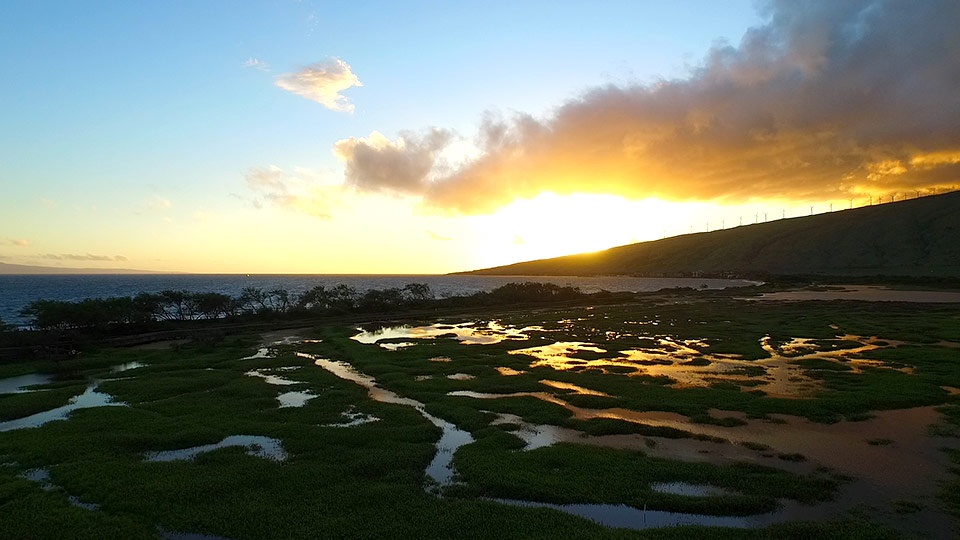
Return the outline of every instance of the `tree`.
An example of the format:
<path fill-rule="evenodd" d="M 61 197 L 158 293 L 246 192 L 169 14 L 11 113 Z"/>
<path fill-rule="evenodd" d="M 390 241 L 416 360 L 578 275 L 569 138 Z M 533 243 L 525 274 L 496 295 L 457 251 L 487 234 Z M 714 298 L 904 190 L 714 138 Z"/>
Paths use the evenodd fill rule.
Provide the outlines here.
<path fill-rule="evenodd" d="M 306 291 L 299 296 L 296 301 L 296 305 L 297 309 L 308 311 L 321 311 L 329 309 L 330 305 L 330 292 L 322 285 L 318 285 Z"/>
<path fill-rule="evenodd" d="M 422 302 L 428 300 L 433 299 L 434 295 L 428 284 L 420 283 L 410 283 L 405 286 L 403 290 L 406 297 L 415 302 Z"/>
<path fill-rule="evenodd" d="M 163 310 L 170 318 L 181 321 L 197 319 L 198 308 L 195 296 L 190 292 L 183 290 L 165 290 L 158 293 L 164 309 Z"/>
<path fill-rule="evenodd" d="M 254 287 L 246 287 L 242 289 L 239 299 L 240 308 L 249 313 L 258 313 L 267 311 L 269 309 L 267 305 L 267 295 L 262 289 Z"/>
<path fill-rule="evenodd" d="M 232 316 L 236 311 L 237 301 L 225 294 L 209 292 L 211 293 L 195 293 L 193 294 L 199 317 L 207 319 L 214 319 Z"/>

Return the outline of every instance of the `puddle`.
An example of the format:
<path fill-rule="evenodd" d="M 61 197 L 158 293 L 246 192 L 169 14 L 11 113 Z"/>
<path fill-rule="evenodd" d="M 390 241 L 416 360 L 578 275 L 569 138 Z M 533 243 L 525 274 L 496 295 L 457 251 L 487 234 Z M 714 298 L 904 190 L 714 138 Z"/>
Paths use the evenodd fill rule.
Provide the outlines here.
<path fill-rule="evenodd" d="M 546 380 L 541 380 L 540 383 L 557 389 L 569 391 L 581 395 L 589 395 L 603 397 L 613 397 L 606 393 L 589 389 L 572 384 L 558 381 Z"/>
<path fill-rule="evenodd" d="M 518 429 L 509 432 L 521 439 L 525 444 L 523 451 L 528 451 L 553 445 L 559 442 L 569 442 L 576 441 L 584 436 L 581 432 L 574 430 L 546 424 L 530 424 L 526 422 L 519 416 L 507 413 L 497 413 L 497 417 L 490 425 L 501 425 L 506 424 L 518 426 Z"/>
<path fill-rule="evenodd" d="M 49 375 L 45 375 L 37 373 L 8 378 L 0 379 L 0 394 L 11 394 L 32 392 L 38 390 L 32 390 L 28 387 L 48 384 L 52 381 L 53 377 Z"/>
<path fill-rule="evenodd" d="M 850 373 L 863 373 L 863 367 L 895 370 L 910 374 L 911 368 L 890 365 L 880 361 L 865 359 L 860 356 L 879 349 L 901 346 L 904 342 L 854 335 L 841 335 L 833 339 L 794 338 L 786 342 L 776 344 L 769 335 L 760 339 L 760 346 L 770 357 L 756 360 L 743 360 L 736 355 L 708 353 L 709 344 L 702 340 L 678 340 L 668 336 L 648 336 L 639 338 L 650 345 L 621 351 L 608 351 L 593 343 L 579 342 L 557 342 L 542 346 L 513 350 L 509 354 L 532 356 L 531 367 L 549 367 L 558 371 L 576 371 L 595 370 L 607 374 L 665 376 L 671 379 L 673 388 L 708 387 L 718 382 L 727 382 L 739 385 L 744 390 L 759 390 L 772 397 L 791 398 L 805 398 L 813 396 L 822 389 L 822 379 L 811 377 L 808 373 L 828 369 L 808 361 L 815 360 L 829 362 Z"/>
<path fill-rule="evenodd" d="M 280 404 L 280 408 L 296 408 L 305 406 L 311 399 L 318 397 L 317 395 L 307 391 L 293 391 L 279 394 L 277 398 Z"/>
<path fill-rule="evenodd" d="M 359 333 L 350 339 L 366 344 L 376 344 L 385 349 L 392 350 L 415 345 L 415 343 L 405 342 L 397 343 L 379 342 L 384 341 L 402 339 L 421 339 L 454 338 L 466 345 L 479 344 L 495 344 L 509 339 L 516 340 L 524 340 L 530 337 L 522 332 L 530 329 L 517 329 L 504 327 L 495 321 L 490 321 L 486 326 L 478 327 L 472 322 L 453 325 L 437 323 L 433 325 L 416 327 L 407 325 L 380 328 L 370 331 L 359 329 Z"/>
<path fill-rule="evenodd" d="M 63 489 L 50 481 L 50 473 L 49 469 L 41 468 L 29 469 L 18 476 L 39 484 L 44 491 L 54 491 Z M 73 506 L 91 511 L 96 511 L 100 509 L 100 505 L 93 503 L 82 502 L 78 497 L 71 495 L 67 495 L 68 499 Z"/>
<path fill-rule="evenodd" d="M 441 439 L 436 443 L 436 454 L 426 470 L 426 475 L 442 487 L 453 483 L 454 473 L 452 465 L 453 456 L 460 447 L 474 440 L 469 433 L 442 419 L 436 417 L 426 412 L 423 404 L 416 400 L 402 397 L 395 393 L 377 386 L 375 379 L 354 369 L 350 364 L 316 357 L 302 352 L 296 352 L 298 356 L 312 360 L 315 364 L 341 378 L 358 384 L 366 388 L 371 399 L 381 402 L 408 406 L 413 408 L 442 431 Z"/>
<path fill-rule="evenodd" d="M 447 375 L 446 378 L 452 380 L 463 381 L 468 380 L 472 380 L 476 378 L 474 375 L 463 373 L 454 373 L 456 374 Z"/>
<path fill-rule="evenodd" d="M 109 369 L 111 374 L 119 373 L 147 366 L 147 364 L 137 361 L 130 362 L 113 366 Z"/>
<path fill-rule="evenodd" d="M 383 343 L 378 345 L 387 350 L 393 351 L 414 346 L 417 344 L 413 342 L 401 342 L 397 343 Z"/>
<path fill-rule="evenodd" d="M 271 358 L 275 356 L 275 353 L 268 347 L 262 347 L 253 355 L 241 358 L 241 360 L 249 360 L 258 359 Z"/>
<path fill-rule="evenodd" d="M 526 371 L 518 370 L 513 369 L 508 367 L 497 367 L 496 369 L 501 376 L 512 376 L 521 375 L 526 373 Z"/>
<path fill-rule="evenodd" d="M 291 380 L 275 374 L 267 373 L 270 371 L 289 371 L 299 369 L 299 366 L 292 366 L 288 367 L 267 369 L 256 369 L 245 372 L 246 376 L 262 378 L 268 384 L 280 386 L 288 386 L 306 384 L 299 381 Z M 305 391 L 291 391 L 279 394 L 277 398 L 280 408 L 292 408 L 303 407 L 308 401 L 319 396 L 306 389 Z"/>
<path fill-rule="evenodd" d="M 265 369 L 248 370 L 245 374 L 247 376 L 263 378 L 268 384 L 284 386 L 303 384 L 302 382 L 287 379 L 277 375 L 266 373 L 266 371 L 272 371 Z"/>
<path fill-rule="evenodd" d="M 500 415 L 498 422 L 521 426 L 513 433 L 525 441 L 530 449 L 566 441 L 642 452 L 652 457 L 724 464 L 752 462 L 801 474 L 815 474 L 822 466 L 849 476 L 851 480 L 841 486 L 834 501 L 811 506 L 785 501 L 781 510 L 760 519 L 756 516 L 747 519 L 742 526 L 752 527 L 793 520 L 821 520 L 834 518 L 865 507 L 879 520 L 888 519 L 890 525 L 934 538 L 952 538 L 953 520 L 938 508 L 937 487 L 949 465 L 944 447 L 958 447 L 957 440 L 928 436 L 927 427 L 937 422 L 939 417 L 934 407 L 873 412 L 875 417 L 867 421 L 820 424 L 796 417 L 775 414 L 775 422 L 746 418 L 747 425 L 732 427 L 690 423 L 687 417 L 674 413 L 653 411 L 640 412 L 623 409 L 586 409 L 573 406 L 553 394 L 542 392 L 503 394 L 456 391 L 446 395 L 483 399 L 530 396 L 565 407 L 578 419 L 609 418 L 648 425 L 669 427 L 725 441 L 721 443 L 691 439 L 673 439 L 636 435 L 587 436 L 576 431 L 530 425 L 511 415 Z M 921 509 L 909 515 L 898 513 L 894 503 L 904 501 L 925 501 Z M 610 506 L 603 509 L 605 515 L 616 513 L 614 508 L 626 508 L 624 512 L 633 514 L 634 508 Z M 681 524 L 704 524 L 693 517 L 683 514 Z M 880 439 L 892 441 L 884 445 L 869 444 Z M 635 514 L 625 522 L 641 519 Z M 580 510 L 596 505 L 577 505 Z M 802 456 L 803 460 L 794 460 L 791 456 Z"/>
<path fill-rule="evenodd" d="M 334 424 L 326 424 L 321 427 L 340 427 L 344 428 L 357 426 L 378 421 L 381 420 L 374 416 L 363 413 L 357 412 L 351 409 L 340 414 L 342 417 L 347 420 L 346 422 Z"/>
<path fill-rule="evenodd" d="M 492 499 L 497 502 L 522 507 L 549 508 L 582 517 L 609 527 L 633 529 L 643 529 L 682 526 L 728 527 L 737 528 L 753 528 L 765 526 L 782 520 L 771 520 L 773 514 L 764 514 L 757 516 L 717 516 L 639 509 L 624 505 L 600 504 L 560 504 L 502 499 Z"/>
<path fill-rule="evenodd" d="M 79 409 L 109 406 L 127 406 L 126 403 L 112 401 L 113 397 L 108 394 L 96 391 L 97 382 L 88 386 L 83 393 L 70 399 L 68 404 L 54 409 L 29 416 L 0 423 L 0 432 L 18 429 L 39 427 L 51 421 L 64 420 L 74 411 Z"/>
<path fill-rule="evenodd" d="M 758 296 L 746 298 L 747 300 L 770 301 L 844 300 L 852 300 L 876 302 L 945 303 L 960 303 L 960 292 L 948 291 L 898 290 L 875 286 L 842 286 L 832 290 L 800 290 L 765 293 Z"/>
<path fill-rule="evenodd" d="M 239 435 L 233 435 L 225 438 L 218 443 L 198 446 L 184 449 L 145 453 L 145 461 L 152 462 L 164 462 L 186 460 L 191 460 L 201 454 L 228 447 L 244 447 L 248 455 L 279 462 L 285 460 L 287 456 L 279 440 L 263 436 Z"/>
<path fill-rule="evenodd" d="M 671 482 L 667 483 L 653 483 L 649 486 L 652 491 L 659 493 L 696 497 L 704 497 L 729 495 L 733 493 L 729 490 L 715 486 L 704 484 L 694 484 L 683 482 Z"/>

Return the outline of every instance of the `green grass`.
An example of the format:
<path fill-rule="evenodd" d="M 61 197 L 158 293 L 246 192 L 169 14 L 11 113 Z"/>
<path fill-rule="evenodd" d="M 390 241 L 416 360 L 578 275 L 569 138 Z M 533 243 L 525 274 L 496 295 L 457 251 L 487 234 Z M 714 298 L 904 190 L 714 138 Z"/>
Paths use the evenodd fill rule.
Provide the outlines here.
<path fill-rule="evenodd" d="M 491 425 L 498 413 L 516 415 L 525 423 L 561 426 L 592 435 L 636 436 L 641 447 L 656 448 L 659 439 L 692 438 L 691 432 L 608 418 L 579 419 L 563 405 L 538 398 L 545 396 L 581 408 L 671 412 L 736 432 L 743 420 L 714 410 L 743 412 L 752 419 L 787 414 L 824 422 L 868 417 L 871 411 L 940 404 L 947 419 L 937 433 L 960 433 L 960 408 L 941 386 L 960 386 L 960 364 L 955 351 L 935 344 L 941 340 L 960 341 L 958 308 L 895 305 L 881 311 L 856 303 L 752 303 L 712 296 L 702 302 L 664 303 L 652 298 L 634 304 L 486 314 L 508 327 L 543 326 L 543 331 L 529 330 L 529 340 L 509 340 L 490 345 L 464 345 L 451 337 L 417 341 L 413 347 L 392 351 L 352 341 L 352 328 L 328 323 L 310 334 L 322 342 L 279 347 L 274 358 L 241 360 L 256 351 L 257 337 L 228 337 L 217 343 L 163 350 L 105 350 L 58 362 L 0 366 L 3 377 L 43 371 L 59 377 L 42 392 L 0 396 L 0 421 L 63 405 L 92 379 L 102 380 L 98 388 L 130 406 L 78 410 L 67 421 L 0 434 L 0 538 L 21 537 L 26 530 L 41 538 L 156 537 L 158 529 L 216 535 L 237 539 L 335 537 L 499 538 L 574 537 L 607 538 L 798 538 L 821 537 L 888 538 L 891 532 L 866 520 L 782 525 L 763 530 L 669 529 L 642 532 L 611 529 L 557 511 L 497 504 L 484 498 L 500 497 L 559 503 L 606 503 L 718 515 L 739 515 L 773 510 L 781 497 L 812 504 L 829 499 L 838 487 L 838 476 L 822 471 L 803 475 L 751 464 L 715 464 L 652 458 L 644 453 L 568 443 L 527 451 L 512 431 L 519 425 Z M 632 376 L 633 369 L 605 374 L 595 370 L 565 371 L 530 366 L 533 358 L 510 351 L 561 341 L 591 342 L 608 352 L 590 356 L 609 359 L 622 350 L 657 347 L 660 339 L 691 340 L 699 354 L 679 361 L 703 367 L 714 354 L 736 354 L 750 361 L 768 357 L 759 342 L 766 336 L 779 344 L 801 336 L 827 348 L 849 348 L 835 337 L 848 332 L 912 343 L 867 353 L 865 357 L 913 372 L 871 367 L 858 374 L 835 362 L 800 360 L 799 367 L 821 384 L 819 390 L 805 399 L 782 399 L 720 379 L 708 387 L 676 388 L 668 377 Z M 294 351 L 347 362 L 377 380 L 379 386 L 420 402 L 432 414 L 471 432 L 477 442 L 461 448 L 454 459 L 462 482 L 439 499 L 424 490 L 426 468 L 441 432 L 412 407 L 371 401 L 366 389 L 330 374 Z M 214 443 L 235 434 L 260 435 L 280 439 L 290 458 L 282 464 L 250 456 L 238 448 L 221 449 L 187 462 L 144 463 L 144 453 Z M 707 483 L 732 490 L 725 496 L 688 497 L 652 492 L 650 482 Z M 292 388 L 318 394 L 302 408 L 278 408 L 277 395 Z M 47 491 L 17 475 L 31 467 L 47 467 L 57 490 Z M 298 366 L 276 373 L 299 384 L 278 388 L 246 371 Z M 346 410 L 373 416 L 380 420 L 352 428 L 324 427 L 341 421 Z M 942 499 L 960 509 L 957 473 L 946 482 Z M 447 395 L 459 390 L 496 394 L 537 394 L 484 400 Z M 545 380 L 574 384 L 609 396 L 583 395 L 541 383 Z M 796 462 L 804 458 L 747 442 L 744 447 Z M 135 361 L 147 366 L 111 376 L 110 366 Z M 102 506 L 95 513 L 69 504 L 70 495 Z M 766 371 L 752 364 L 738 374 L 757 379 Z M 466 381 L 447 378 L 461 372 L 474 377 Z M 498 366 L 523 373 L 503 377 Z"/>

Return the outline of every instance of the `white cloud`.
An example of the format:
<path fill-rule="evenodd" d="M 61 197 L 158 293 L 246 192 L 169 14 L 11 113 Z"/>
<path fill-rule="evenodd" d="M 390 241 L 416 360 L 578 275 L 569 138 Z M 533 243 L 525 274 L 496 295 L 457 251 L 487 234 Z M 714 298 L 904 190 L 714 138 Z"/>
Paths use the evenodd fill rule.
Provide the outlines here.
<path fill-rule="evenodd" d="M 293 93 L 317 102 L 331 110 L 352 113 L 355 106 L 341 93 L 349 88 L 363 85 L 346 62 L 336 58 L 332 58 L 325 61 L 312 64 L 295 73 L 288 73 L 280 76 L 275 82 L 276 86 Z"/>
<path fill-rule="evenodd" d="M 268 63 L 258 58 L 251 57 L 242 63 L 243 67 L 247 68 L 256 69 L 262 71 L 269 71 L 270 67 Z"/>

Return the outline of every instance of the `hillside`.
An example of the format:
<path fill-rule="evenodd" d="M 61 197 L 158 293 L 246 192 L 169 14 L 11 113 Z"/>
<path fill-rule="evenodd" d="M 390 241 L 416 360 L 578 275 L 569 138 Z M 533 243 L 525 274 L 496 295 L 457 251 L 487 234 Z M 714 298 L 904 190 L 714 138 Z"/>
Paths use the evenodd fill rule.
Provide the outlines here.
<path fill-rule="evenodd" d="M 129 269 L 80 268 L 39 266 L 12 264 L 0 262 L 0 275 L 48 275 L 55 274 L 59 275 L 68 274 L 132 274 L 155 273 L 157 272 Z"/>
<path fill-rule="evenodd" d="M 470 272 L 485 275 L 707 275 L 765 276 L 780 275 L 960 277 L 960 191 L 947 194 L 745 226 L 707 233 L 698 233 L 617 247 L 602 251 L 520 263 Z"/>

